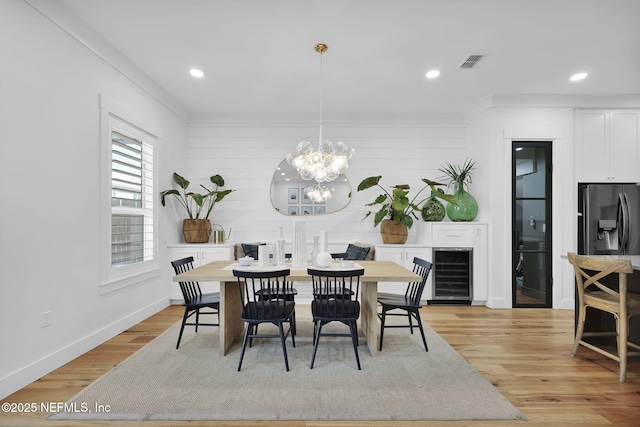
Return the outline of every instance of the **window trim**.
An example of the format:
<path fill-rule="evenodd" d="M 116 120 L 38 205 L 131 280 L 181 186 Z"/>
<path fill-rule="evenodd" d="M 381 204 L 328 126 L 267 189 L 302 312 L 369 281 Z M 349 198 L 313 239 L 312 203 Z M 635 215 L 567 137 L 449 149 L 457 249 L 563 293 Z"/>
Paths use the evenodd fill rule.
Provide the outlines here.
<path fill-rule="evenodd" d="M 161 272 L 158 262 L 158 212 L 159 208 L 158 197 L 154 197 L 153 203 L 153 254 L 151 260 L 114 268 L 111 264 L 111 218 L 112 214 L 111 199 L 112 192 L 111 177 L 111 156 L 112 130 L 116 129 L 151 145 L 154 150 L 153 182 L 157 184 L 158 164 L 157 150 L 159 139 L 153 132 L 144 127 L 144 124 L 134 112 L 100 95 L 99 99 L 100 121 L 99 153 L 100 175 L 100 235 L 99 266 L 100 270 L 99 291 L 100 295 L 105 294 L 137 284 L 155 277 L 160 276 Z M 157 192 L 154 187 L 154 196 Z"/>

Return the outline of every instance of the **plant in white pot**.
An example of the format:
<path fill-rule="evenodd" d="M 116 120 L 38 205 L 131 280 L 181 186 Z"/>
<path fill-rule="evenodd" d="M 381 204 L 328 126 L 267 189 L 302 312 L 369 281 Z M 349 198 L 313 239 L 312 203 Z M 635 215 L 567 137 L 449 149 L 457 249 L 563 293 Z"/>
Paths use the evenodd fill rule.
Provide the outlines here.
<path fill-rule="evenodd" d="M 220 187 L 224 187 L 224 179 L 218 174 L 214 175 L 209 178 L 211 182 L 215 186 L 212 190 L 202 185 L 201 186 L 207 193 L 196 193 L 188 190 L 190 183 L 188 180 L 174 172 L 173 177 L 174 182 L 180 187 L 181 191 L 177 189 L 164 190 L 160 193 L 162 206 L 165 206 L 167 196 L 171 195 L 175 196 L 178 201 L 188 214 L 188 218 L 183 220 L 183 233 L 186 243 L 208 243 L 211 232 L 211 225 L 209 217 L 216 203 L 222 200 L 229 194 L 235 190 L 228 189 L 224 190 L 219 190 Z"/>

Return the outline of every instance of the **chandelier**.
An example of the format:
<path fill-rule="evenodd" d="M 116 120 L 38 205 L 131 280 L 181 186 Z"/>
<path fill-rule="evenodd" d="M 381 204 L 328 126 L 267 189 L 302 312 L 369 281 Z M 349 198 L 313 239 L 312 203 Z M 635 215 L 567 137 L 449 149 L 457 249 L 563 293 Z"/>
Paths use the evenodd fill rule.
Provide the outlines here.
<path fill-rule="evenodd" d="M 327 187 L 318 183 L 314 185 L 306 188 L 303 190 L 309 199 L 316 203 L 323 203 L 327 201 L 332 195 L 331 190 Z"/>
<path fill-rule="evenodd" d="M 318 148 L 315 152 L 312 143 L 308 141 L 303 141 L 298 144 L 294 152 L 287 155 L 287 160 L 289 164 L 295 168 L 300 176 L 305 180 L 315 180 L 317 185 L 306 188 L 305 191 L 312 201 L 319 201 L 320 199 L 314 200 L 311 194 L 317 195 L 329 193 L 325 200 L 330 197 L 330 191 L 327 187 L 319 185 L 319 183 L 333 181 L 347 170 L 349 161 L 353 158 L 354 149 L 349 149 L 345 143 L 340 141 L 335 143 L 322 139 L 322 128 L 323 122 L 322 109 L 322 54 L 329 48 L 324 44 L 317 44 L 314 50 L 320 54 L 320 74 L 321 78 L 320 109 L 319 143 Z"/>

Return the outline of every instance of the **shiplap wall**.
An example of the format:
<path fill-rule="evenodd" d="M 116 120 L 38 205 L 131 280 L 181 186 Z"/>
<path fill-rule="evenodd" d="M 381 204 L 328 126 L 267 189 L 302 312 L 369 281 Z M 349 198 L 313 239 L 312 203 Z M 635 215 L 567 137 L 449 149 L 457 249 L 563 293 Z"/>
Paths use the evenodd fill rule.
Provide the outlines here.
<path fill-rule="evenodd" d="M 359 182 L 368 176 L 382 175 L 381 184 L 386 187 L 398 184 L 409 184 L 412 188 L 411 197 L 424 186 L 420 178 L 438 179 L 443 174 L 437 170 L 446 162 L 460 163 L 467 157 L 466 130 L 464 124 L 454 123 L 419 125 L 325 125 L 323 132 L 326 139 L 345 142 L 355 150 L 355 157 L 347 173 L 351 184 L 353 197 L 351 203 L 339 212 L 317 216 L 293 217 L 283 215 L 275 211 L 270 202 L 270 184 L 276 167 L 301 140 L 308 140 L 317 145 L 318 125 L 281 124 L 273 125 L 227 125 L 201 123 L 190 125 L 188 131 L 188 171 L 182 171 L 191 179 L 193 188 L 207 182 L 209 176 L 219 172 L 225 179 L 226 187 L 237 190 L 217 205 L 210 219 L 228 230 L 232 228 L 230 242 L 272 241 L 277 237 L 278 227 L 284 227 L 285 237 L 290 241 L 294 219 L 306 221 L 308 240 L 320 231 L 328 230 L 330 243 L 339 246 L 348 242 L 382 243 L 378 229 L 373 227 L 373 219 L 362 220 L 369 208 L 364 205 L 372 201 L 381 192 L 373 188 L 362 192 L 355 191 Z M 411 229 L 408 242 L 414 242 L 420 226 Z M 420 199 L 429 197 L 428 189 L 421 194 Z"/>

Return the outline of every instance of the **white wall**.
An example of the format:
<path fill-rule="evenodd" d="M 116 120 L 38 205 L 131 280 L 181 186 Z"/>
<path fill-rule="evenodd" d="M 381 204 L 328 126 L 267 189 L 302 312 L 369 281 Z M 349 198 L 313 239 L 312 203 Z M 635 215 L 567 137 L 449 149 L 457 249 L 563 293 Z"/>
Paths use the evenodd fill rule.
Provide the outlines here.
<path fill-rule="evenodd" d="M 412 187 L 411 197 L 424 186 L 422 178 L 438 179 L 443 174 L 437 170 L 447 161 L 462 162 L 467 154 L 465 125 L 460 121 L 451 123 L 411 125 L 355 124 L 324 124 L 325 139 L 342 140 L 355 150 L 355 157 L 347 173 L 352 189 L 353 199 L 346 208 L 332 214 L 300 218 L 282 215 L 273 209 L 270 199 L 270 184 L 276 167 L 301 140 L 318 141 L 318 124 L 257 124 L 231 125 L 207 123 L 201 120 L 189 125 L 188 174 L 195 187 L 215 173 L 219 173 L 225 178 L 226 187 L 237 190 L 216 206 L 211 218 L 211 222 L 220 224 L 226 229 L 233 228 L 231 238 L 232 242 L 273 241 L 276 237 L 280 226 L 284 227 L 286 239 L 291 240 L 293 219 L 305 220 L 309 242 L 312 235 L 327 229 L 331 244 L 354 242 L 382 243 L 378 228 L 373 228 L 373 219 L 362 220 L 369 209 L 365 204 L 372 202 L 380 192 L 373 188 L 358 193 L 356 189 L 361 180 L 369 176 L 382 175 L 381 185 L 388 187 L 398 184 L 408 184 Z M 419 227 L 410 229 L 409 243 L 416 241 Z M 431 194 L 428 188 L 417 201 L 427 198 Z"/>
<path fill-rule="evenodd" d="M 154 279 L 101 296 L 99 289 L 99 214 L 99 127 L 98 94 L 106 95 L 110 101 L 127 106 L 133 118 L 158 134 L 159 189 L 172 188 L 171 173 L 177 171 L 198 185 L 219 172 L 235 192 L 215 208 L 211 221 L 233 229 L 231 241 L 273 241 L 281 225 L 290 239 L 294 219 L 275 212 L 269 198 L 269 187 L 276 165 L 302 140 L 317 141 L 318 123 L 257 123 L 221 124 L 202 116 L 192 116 L 118 52 L 55 4 L 44 0 L 7 0 L 0 2 L 0 50 L 3 54 L 3 65 L 0 69 L 0 193 L 3 197 L 0 212 L 0 290 L 0 396 L 4 396 L 34 380 L 168 304 L 171 284 L 168 268 Z M 421 178 L 438 179 L 442 174 L 437 170 L 446 162 L 461 163 L 470 156 L 477 164 L 471 188 L 479 203 L 478 222 L 489 223 L 489 307 L 511 307 L 510 234 L 511 227 L 510 146 L 513 140 L 553 140 L 554 182 L 553 299 L 555 308 L 573 308 L 573 283 L 571 269 L 559 256 L 575 246 L 575 187 L 573 177 L 573 107 L 613 106 L 581 103 L 556 107 L 509 101 L 501 105 L 495 102 L 468 120 L 443 118 L 419 124 L 383 123 L 325 123 L 324 137 L 345 142 L 357 152 L 349 172 L 354 198 L 346 208 L 334 214 L 306 218 L 309 236 L 327 229 L 331 243 L 338 246 L 354 241 L 382 243 L 371 219 L 361 220 L 378 191 L 355 192 L 358 183 L 367 176 L 383 175 L 382 185 L 411 184 L 413 191 L 422 187 Z M 167 266 L 166 244 L 182 242 L 181 228 L 182 212 L 172 204 L 160 210 L 158 265 Z M 41 328 L 41 313 L 51 311 L 52 326 Z M 419 241 L 419 224 L 411 230 L 408 243 Z"/>
<path fill-rule="evenodd" d="M 102 50 L 110 56 L 99 56 L 75 37 L 98 48 L 104 42 L 63 20 L 53 23 L 25 1 L 10 0 L 0 2 L 0 49 L 3 58 L 0 70 L 0 148 L 0 192 L 2 199 L 0 213 L 1 252 L 0 259 L 0 398 L 13 392 L 168 305 L 169 281 L 164 274 L 117 291 L 99 294 L 99 267 L 105 260 L 99 258 L 100 229 L 99 158 L 99 93 L 126 107 L 128 118 L 151 128 L 159 137 L 158 149 L 160 186 L 170 186 L 170 170 L 186 166 L 186 113 L 177 105 L 169 106 L 168 97 L 150 82 L 122 71 L 133 68 L 126 60 L 116 63 L 119 53 Z M 167 230 L 173 226 L 165 215 L 160 215 L 159 265 L 166 263 Z M 41 315 L 51 311 L 51 327 L 41 327 Z"/>
<path fill-rule="evenodd" d="M 552 246 L 553 308 L 573 309 L 573 282 L 570 270 L 560 256 L 575 245 L 575 207 L 573 196 L 575 189 L 573 162 L 573 109 L 568 107 L 527 107 L 513 108 L 492 107 L 468 122 L 469 151 L 482 167 L 475 176 L 475 186 L 478 196 L 489 208 L 481 212 L 481 220 L 489 223 L 489 298 L 486 305 L 493 308 L 509 308 L 512 304 L 511 237 L 511 146 L 513 141 L 552 141 L 553 183 L 552 198 L 553 241 Z"/>

